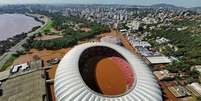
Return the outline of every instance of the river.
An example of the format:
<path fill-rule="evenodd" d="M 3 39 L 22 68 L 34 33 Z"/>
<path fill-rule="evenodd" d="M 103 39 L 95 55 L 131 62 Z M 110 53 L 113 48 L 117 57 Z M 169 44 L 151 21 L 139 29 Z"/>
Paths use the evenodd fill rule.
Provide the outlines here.
<path fill-rule="evenodd" d="M 25 32 L 25 33 L 31 31 L 33 27 L 37 26 L 41 26 L 43 24 L 37 21 L 33 18 L 22 14 L 0 14 L 0 41 L 2 40 L 6 40 L 6 39 L 22 33 Z"/>

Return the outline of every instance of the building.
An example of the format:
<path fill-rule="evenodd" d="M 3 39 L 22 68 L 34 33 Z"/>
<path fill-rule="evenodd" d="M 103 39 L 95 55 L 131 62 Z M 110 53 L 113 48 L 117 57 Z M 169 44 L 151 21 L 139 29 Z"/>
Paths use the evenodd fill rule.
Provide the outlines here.
<path fill-rule="evenodd" d="M 146 24 L 156 24 L 157 22 L 158 21 L 154 18 L 146 17 L 142 19 L 142 22 Z"/>
<path fill-rule="evenodd" d="M 48 65 L 49 66 L 57 64 L 61 61 L 60 60 L 59 58 L 54 58 L 52 59 L 51 59 L 47 61 Z"/>
<path fill-rule="evenodd" d="M 12 72 L 14 68 L 11 68 L 11 70 L 8 70 L 0 73 L 0 101 L 48 101 L 48 95 L 46 89 L 46 75 L 44 70 L 38 67 L 36 68 L 32 67 L 31 69 L 30 66 L 26 63 L 24 63 L 24 64 L 13 66 L 19 70 L 13 74 Z M 35 65 L 37 65 L 39 66 L 40 64 L 35 63 Z M 29 69 L 26 68 L 29 67 Z M 35 62 L 30 62 L 33 63 Z"/>
<path fill-rule="evenodd" d="M 147 56 L 149 57 L 145 57 L 145 63 L 149 64 L 150 65 L 164 64 L 168 64 L 172 62 L 171 61 L 168 57 L 164 56 Z"/>
<path fill-rule="evenodd" d="M 178 98 L 189 96 L 192 94 L 184 87 L 182 86 L 174 86 L 172 87 L 168 87 L 168 88 L 173 95 Z"/>
<path fill-rule="evenodd" d="M 33 71 L 25 74 L 9 77 L 6 81 L 2 82 L 1 86 L 2 94 L 0 96 L 0 101 L 46 101 L 47 99 L 46 87 L 45 78 L 41 75 L 45 75 L 44 71 L 42 70 L 36 70 L 38 71 Z"/>
<path fill-rule="evenodd" d="M 5 70 L 7 71 L 0 72 L 0 82 L 4 81 L 4 80 L 8 79 L 9 75 L 10 75 L 10 71 L 9 70 Z"/>
<path fill-rule="evenodd" d="M 20 70 L 24 71 L 28 69 L 29 68 L 29 64 L 27 63 L 23 63 L 25 64 L 14 65 L 11 70 L 12 75 L 13 74 L 16 73 Z"/>
<path fill-rule="evenodd" d="M 170 40 L 163 37 L 161 38 L 156 39 L 156 41 L 159 45 L 160 44 L 168 43 Z"/>
<path fill-rule="evenodd" d="M 30 68 L 35 69 L 41 69 L 44 65 L 43 60 L 34 60 L 36 61 L 32 61 L 29 63 L 30 67 Z"/>
<path fill-rule="evenodd" d="M 126 100 L 131 101 L 131 100 L 140 101 L 162 101 L 162 94 L 159 86 L 148 66 L 144 64 L 142 60 L 141 60 L 131 53 L 126 49 L 117 45 L 108 43 L 100 42 L 102 43 L 88 43 L 76 46 L 65 55 L 59 64 L 56 74 L 55 79 L 55 84 L 54 84 L 56 99 L 58 101 L 72 101 L 70 100 L 79 101 L 81 100 L 86 101 L 96 101 L 94 100 L 100 101 L 104 100 L 107 101 L 114 100 L 114 101 L 118 100 L 122 101 Z M 104 70 L 100 74 L 101 70 Z"/>
<path fill-rule="evenodd" d="M 154 75 L 159 79 L 157 80 L 170 80 L 174 79 L 175 75 L 171 74 L 168 70 L 165 70 L 161 71 L 154 71 Z"/>
<path fill-rule="evenodd" d="M 123 33 L 128 31 L 125 29 L 121 29 L 120 32 Z"/>
<path fill-rule="evenodd" d="M 201 85 L 198 83 L 193 83 L 188 85 L 187 86 L 188 90 L 190 90 L 193 94 L 197 96 L 201 96 Z"/>
<path fill-rule="evenodd" d="M 133 44 L 134 47 L 141 47 L 150 48 L 151 46 L 151 44 L 145 41 L 134 41 Z"/>
<path fill-rule="evenodd" d="M 138 30 L 139 30 L 141 23 L 139 21 L 133 20 L 132 22 L 127 24 L 127 25 L 130 29 L 135 31 Z"/>
<path fill-rule="evenodd" d="M 155 56 L 159 56 L 162 55 L 158 52 L 155 52 L 151 51 L 146 48 L 142 47 L 137 47 L 134 49 L 138 49 L 137 50 L 141 55 L 145 57 Z"/>

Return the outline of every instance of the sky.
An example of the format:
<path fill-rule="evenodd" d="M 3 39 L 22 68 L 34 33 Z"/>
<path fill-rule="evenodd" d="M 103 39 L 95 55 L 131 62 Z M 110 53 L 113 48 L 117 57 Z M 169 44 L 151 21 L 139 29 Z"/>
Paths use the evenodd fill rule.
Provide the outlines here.
<path fill-rule="evenodd" d="M 137 5 L 149 5 L 161 3 L 173 4 L 174 5 L 184 7 L 201 7 L 201 0 L 0 0 L 0 4 L 58 4 L 56 3 L 61 4 L 65 4 L 63 3 L 70 4 L 120 4 Z"/>

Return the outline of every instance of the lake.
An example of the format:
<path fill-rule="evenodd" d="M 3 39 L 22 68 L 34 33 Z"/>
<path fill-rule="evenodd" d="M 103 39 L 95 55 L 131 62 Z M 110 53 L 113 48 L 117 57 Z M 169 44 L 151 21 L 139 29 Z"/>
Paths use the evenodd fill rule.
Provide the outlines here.
<path fill-rule="evenodd" d="M 33 18 L 22 14 L 0 14 L 0 41 L 2 40 L 6 40 L 6 39 L 22 33 L 25 32 L 25 33 L 31 31 L 33 27 L 42 25 L 42 23 L 37 21 Z"/>

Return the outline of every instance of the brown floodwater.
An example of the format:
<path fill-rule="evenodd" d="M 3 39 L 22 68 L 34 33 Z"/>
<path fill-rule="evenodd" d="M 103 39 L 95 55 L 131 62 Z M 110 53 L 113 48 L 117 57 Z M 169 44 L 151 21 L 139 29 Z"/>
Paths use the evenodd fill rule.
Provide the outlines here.
<path fill-rule="evenodd" d="M 132 69 L 130 65 L 125 58 L 121 56 L 118 52 L 110 48 L 102 46 L 96 46 L 98 47 L 94 47 L 86 49 L 81 55 L 79 61 L 79 70 L 82 77 L 82 78 L 87 86 L 92 90 L 103 95 L 110 96 L 122 95 L 123 94 L 127 92 L 132 86 L 135 78 L 134 79 L 134 74 Z"/>
<path fill-rule="evenodd" d="M 133 83 L 133 76 L 131 69 L 126 70 L 126 68 L 123 68 L 124 65 L 128 65 L 128 63 L 124 60 L 122 58 L 114 57 L 109 57 L 101 60 L 97 63 L 96 72 L 96 81 L 101 91 L 104 95 L 119 95 L 125 93 L 130 87 Z M 132 77 L 128 77 L 127 74 L 128 74 Z"/>
<path fill-rule="evenodd" d="M 37 21 L 33 18 L 22 14 L 0 14 L 0 32 L 1 38 L 0 36 L 0 41 L 2 40 L 6 40 L 6 39 L 14 36 L 18 34 L 21 34 L 23 32 L 27 32 L 31 31 L 33 27 L 42 25 L 41 23 Z"/>

